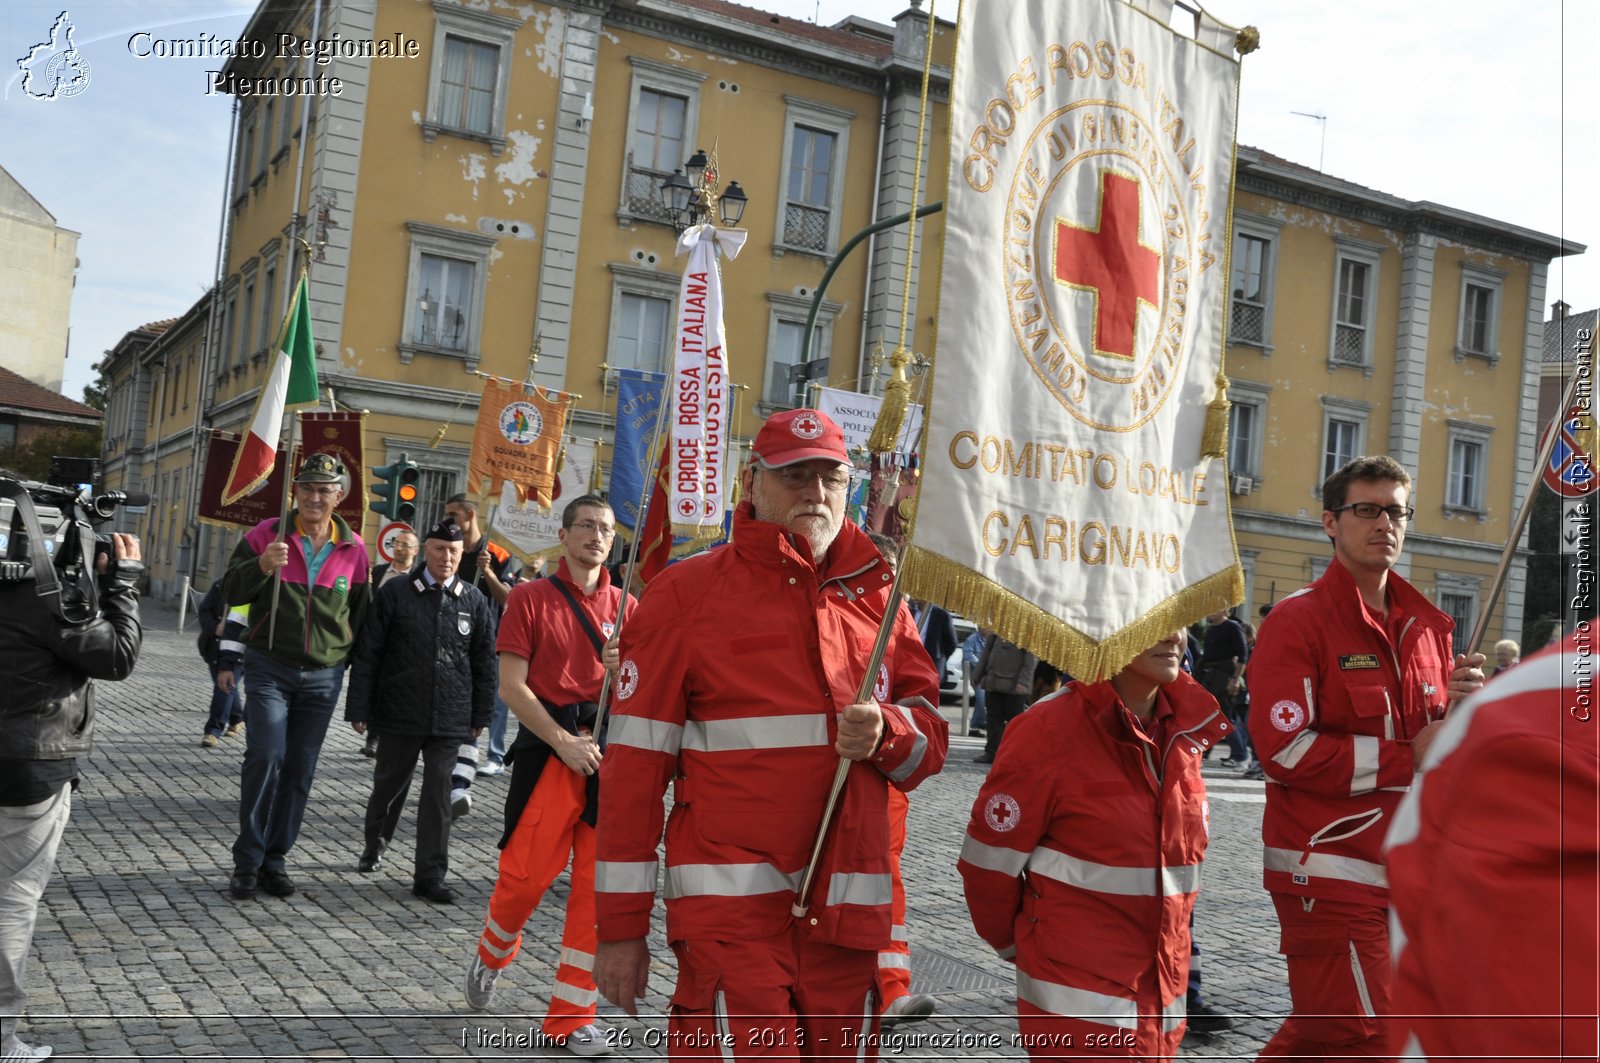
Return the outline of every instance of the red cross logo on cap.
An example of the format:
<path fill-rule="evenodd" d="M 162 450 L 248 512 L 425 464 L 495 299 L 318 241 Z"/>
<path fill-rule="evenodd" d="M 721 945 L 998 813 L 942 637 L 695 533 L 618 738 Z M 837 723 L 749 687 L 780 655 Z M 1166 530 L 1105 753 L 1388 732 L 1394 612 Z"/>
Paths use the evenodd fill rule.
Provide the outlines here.
<path fill-rule="evenodd" d="M 1094 293 L 1094 348 L 1097 353 L 1125 359 L 1135 358 L 1135 329 L 1140 302 L 1155 306 L 1160 302 L 1160 252 L 1144 245 L 1139 238 L 1141 211 L 1139 180 L 1126 175 L 1108 171 L 1101 173 L 1096 216 L 1088 228 L 1057 220 L 1054 235 L 1054 277 L 1060 284 Z"/>
<path fill-rule="evenodd" d="M 794 435 L 803 439 L 817 439 L 823 432 L 823 426 L 821 420 L 815 415 L 808 413 L 802 413 L 791 420 L 791 429 Z"/>
<path fill-rule="evenodd" d="M 1020 806 L 1016 799 L 1006 793 L 996 793 L 989 798 L 985 805 L 984 812 L 985 821 L 991 830 L 1002 833 L 1007 832 L 1015 828 L 1020 821 Z"/>
<path fill-rule="evenodd" d="M 1289 700 L 1283 700 L 1273 705 L 1270 711 L 1270 718 L 1274 727 L 1283 732 L 1291 732 L 1297 730 L 1305 724 L 1307 717 L 1306 710 L 1296 702 Z"/>

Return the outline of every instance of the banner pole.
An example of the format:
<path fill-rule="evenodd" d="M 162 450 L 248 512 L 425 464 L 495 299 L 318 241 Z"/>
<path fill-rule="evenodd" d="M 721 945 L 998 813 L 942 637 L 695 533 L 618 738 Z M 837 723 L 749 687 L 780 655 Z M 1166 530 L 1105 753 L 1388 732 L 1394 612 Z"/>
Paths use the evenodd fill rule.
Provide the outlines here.
<path fill-rule="evenodd" d="M 299 418 L 298 411 L 291 411 L 289 415 L 290 425 L 289 445 L 285 452 L 284 478 L 277 535 L 274 541 L 283 543 L 287 536 L 287 518 L 289 513 L 292 490 L 291 486 L 295 472 L 293 465 L 293 452 L 297 442 Z M 275 639 L 275 616 L 282 584 L 282 568 L 274 570 L 272 591 L 267 622 L 268 640 L 268 651 L 273 650 Z"/>

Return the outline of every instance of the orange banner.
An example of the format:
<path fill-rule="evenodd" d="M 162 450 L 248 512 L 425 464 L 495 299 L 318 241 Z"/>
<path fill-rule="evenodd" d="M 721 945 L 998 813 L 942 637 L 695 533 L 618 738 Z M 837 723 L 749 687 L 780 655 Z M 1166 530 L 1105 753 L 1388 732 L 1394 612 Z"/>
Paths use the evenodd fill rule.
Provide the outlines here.
<path fill-rule="evenodd" d="M 519 504 L 531 494 L 540 506 L 549 507 L 556 466 L 571 396 L 534 385 L 504 382 L 492 378 L 485 381 L 468 469 L 469 493 L 498 497 L 505 482 L 513 484 Z"/>

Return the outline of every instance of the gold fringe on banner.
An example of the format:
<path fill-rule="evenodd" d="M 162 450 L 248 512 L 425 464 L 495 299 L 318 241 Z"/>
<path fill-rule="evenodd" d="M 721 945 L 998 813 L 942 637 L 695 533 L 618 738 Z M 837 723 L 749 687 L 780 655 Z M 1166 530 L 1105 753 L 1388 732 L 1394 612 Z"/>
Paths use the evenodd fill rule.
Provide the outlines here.
<path fill-rule="evenodd" d="M 1227 454 L 1228 428 L 1231 404 L 1227 397 L 1228 379 L 1220 367 L 1216 379 L 1216 395 L 1208 406 L 1201 446 L 1202 457 L 1225 458 Z"/>
<path fill-rule="evenodd" d="M 1167 634 L 1244 598 L 1244 574 L 1236 564 L 1180 591 L 1108 640 L 1097 642 L 1024 599 L 962 565 L 911 544 L 900 562 L 904 568 L 903 588 L 909 596 L 932 601 L 986 628 L 1083 681 L 1097 681 L 1111 676 Z"/>

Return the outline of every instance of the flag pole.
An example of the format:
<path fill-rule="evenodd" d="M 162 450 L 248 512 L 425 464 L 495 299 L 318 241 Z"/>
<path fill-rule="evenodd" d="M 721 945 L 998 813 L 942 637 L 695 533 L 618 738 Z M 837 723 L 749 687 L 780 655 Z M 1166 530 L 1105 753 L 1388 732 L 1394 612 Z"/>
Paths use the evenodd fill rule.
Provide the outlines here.
<path fill-rule="evenodd" d="M 1567 385 L 1550 428 L 1540 446 L 1528 492 L 1523 498 L 1509 536 L 1503 549 L 1488 593 L 1480 609 L 1465 649 L 1456 652 L 1477 653 L 1487 632 L 1490 618 L 1508 575 L 1510 564 L 1531 516 L 1534 502 L 1542 485 L 1544 472 L 1550 460 L 1562 426 L 1565 422 L 1574 402 L 1581 373 L 1575 372 Z M 1596 456 L 1589 454 L 1589 461 L 1594 461 Z"/>
<path fill-rule="evenodd" d="M 295 472 L 293 465 L 294 450 L 298 436 L 299 410 L 285 410 L 289 420 L 289 444 L 284 453 L 284 475 L 276 542 L 285 542 L 287 537 L 287 524 Z M 267 619 L 268 651 L 274 649 L 276 612 L 282 585 L 282 567 L 274 570 L 272 591 Z M 296 237 L 305 255 L 292 301 L 297 307 L 300 294 L 299 288 L 308 284 L 311 251 L 309 241 Z M 296 310 L 292 308 L 282 322 L 276 346 L 281 352 L 287 338 L 291 320 L 295 318 Z"/>
<path fill-rule="evenodd" d="M 619 638 L 623 628 L 628 598 L 638 564 L 647 514 L 657 475 L 657 446 L 662 444 L 670 401 L 668 383 L 670 378 L 664 374 L 656 424 L 641 485 L 641 496 L 635 512 L 635 531 L 613 628 L 613 638 Z M 600 735 L 606 718 L 611 688 L 611 670 L 604 669 L 594 730 L 595 735 Z"/>

